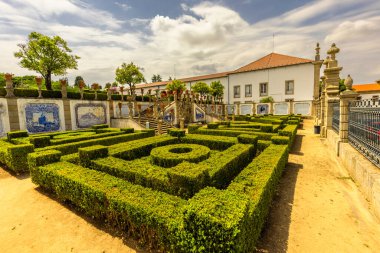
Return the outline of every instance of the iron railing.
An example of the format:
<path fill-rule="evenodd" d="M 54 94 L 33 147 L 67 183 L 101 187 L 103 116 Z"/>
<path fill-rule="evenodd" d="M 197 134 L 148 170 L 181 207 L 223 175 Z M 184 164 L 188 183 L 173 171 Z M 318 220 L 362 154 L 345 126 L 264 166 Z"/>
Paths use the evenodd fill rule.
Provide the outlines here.
<path fill-rule="evenodd" d="M 340 104 L 339 102 L 335 102 L 333 103 L 332 104 L 332 109 L 333 113 L 332 122 L 332 128 L 335 132 L 339 134 L 340 115 Z"/>
<path fill-rule="evenodd" d="M 380 168 L 380 104 L 379 100 L 362 100 L 351 102 L 349 108 L 349 118 L 348 137 L 349 143 L 372 162 L 378 167 Z"/>

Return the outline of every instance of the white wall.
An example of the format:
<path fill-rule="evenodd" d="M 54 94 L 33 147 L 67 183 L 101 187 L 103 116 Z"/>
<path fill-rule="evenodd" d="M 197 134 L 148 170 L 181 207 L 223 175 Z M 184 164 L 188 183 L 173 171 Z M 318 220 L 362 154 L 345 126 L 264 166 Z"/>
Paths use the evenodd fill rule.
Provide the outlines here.
<path fill-rule="evenodd" d="M 379 96 L 380 98 L 380 92 L 363 93 L 361 93 L 359 92 L 359 96 L 360 96 L 362 100 L 371 99 L 372 99 L 373 96 Z"/>
<path fill-rule="evenodd" d="M 295 101 L 308 101 L 313 100 L 314 72 L 314 67 L 312 63 L 305 64 L 302 64 L 255 71 L 232 74 L 229 75 L 229 103 L 240 102 L 242 103 L 250 101 L 258 102 L 262 97 L 259 96 L 259 84 L 266 82 L 268 83 L 268 96 L 271 96 L 277 102 L 281 102 L 291 98 Z M 294 95 L 285 95 L 285 81 L 294 79 Z M 245 84 L 252 84 L 252 97 L 245 97 Z M 236 86 L 240 84 L 240 98 L 234 98 L 234 86 Z"/>

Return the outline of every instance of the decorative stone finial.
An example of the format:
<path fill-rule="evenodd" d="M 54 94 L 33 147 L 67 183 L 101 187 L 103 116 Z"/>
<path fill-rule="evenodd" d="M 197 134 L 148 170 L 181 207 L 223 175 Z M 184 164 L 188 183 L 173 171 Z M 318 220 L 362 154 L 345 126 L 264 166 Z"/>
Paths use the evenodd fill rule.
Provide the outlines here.
<path fill-rule="evenodd" d="M 315 60 L 318 61 L 320 60 L 320 49 L 319 42 L 317 42 L 315 50 L 316 51 Z"/>
<path fill-rule="evenodd" d="M 330 61 L 330 57 L 328 56 L 327 56 L 323 63 L 324 66 L 325 64 L 325 68 L 328 68 L 328 65 Z"/>
<path fill-rule="evenodd" d="M 344 84 L 345 84 L 347 90 L 352 90 L 353 80 L 349 74 L 345 80 Z"/>
<path fill-rule="evenodd" d="M 334 42 L 331 47 L 327 52 L 330 56 L 331 54 L 331 60 L 335 60 L 335 58 L 336 54 L 340 52 L 340 50 L 337 46 L 336 48 L 336 44 Z"/>

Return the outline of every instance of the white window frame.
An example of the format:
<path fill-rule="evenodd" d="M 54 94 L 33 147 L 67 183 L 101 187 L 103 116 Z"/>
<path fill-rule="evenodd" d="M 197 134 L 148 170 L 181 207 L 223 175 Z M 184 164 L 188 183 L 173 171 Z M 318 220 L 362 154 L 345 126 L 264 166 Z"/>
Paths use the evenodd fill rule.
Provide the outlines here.
<path fill-rule="evenodd" d="M 294 95 L 294 87 L 295 85 L 294 80 L 286 80 L 285 83 L 285 95 Z M 293 84 L 292 89 L 293 90 L 289 90 L 288 87 L 290 86 L 287 86 L 291 83 Z"/>
<path fill-rule="evenodd" d="M 240 98 L 241 96 L 240 92 L 241 94 L 240 85 L 235 85 L 237 86 L 233 86 L 234 98 Z M 235 92 L 237 88 L 238 92 Z"/>
<path fill-rule="evenodd" d="M 252 84 L 246 84 L 245 87 L 245 97 L 252 97 Z M 247 92 L 247 87 L 250 87 L 249 90 L 250 91 L 248 95 Z"/>
<path fill-rule="evenodd" d="M 259 91 L 260 97 L 268 96 L 268 89 L 269 85 L 268 82 L 263 82 L 259 84 Z M 262 93 L 262 85 L 265 84 L 266 86 L 265 94 L 263 91 Z"/>

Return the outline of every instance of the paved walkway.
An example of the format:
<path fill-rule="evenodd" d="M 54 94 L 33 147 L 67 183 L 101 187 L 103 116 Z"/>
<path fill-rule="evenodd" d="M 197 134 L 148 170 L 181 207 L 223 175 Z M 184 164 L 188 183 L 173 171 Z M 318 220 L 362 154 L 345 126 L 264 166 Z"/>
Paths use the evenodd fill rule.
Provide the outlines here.
<path fill-rule="evenodd" d="M 347 172 L 338 161 L 332 150 L 328 147 L 326 141 L 313 134 L 313 121 L 307 119 L 304 123 L 304 129 L 299 130 L 296 141 L 289 158 L 289 163 L 281 180 L 278 192 L 273 203 L 269 220 L 258 247 L 260 252 L 361 252 L 380 252 L 380 222 L 371 211 L 370 206 L 349 176 Z"/>

